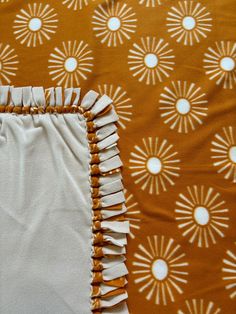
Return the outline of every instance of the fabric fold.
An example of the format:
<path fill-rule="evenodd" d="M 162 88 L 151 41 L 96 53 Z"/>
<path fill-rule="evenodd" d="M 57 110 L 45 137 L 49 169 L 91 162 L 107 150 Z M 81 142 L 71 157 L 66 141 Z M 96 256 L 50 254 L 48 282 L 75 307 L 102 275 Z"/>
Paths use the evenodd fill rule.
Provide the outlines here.
<path fill-rule="evenodd" d="M 126 211 L 121 172 L 122 163 L 117 145 L 119 138 L 116 125 L 118 117 L 113 107 L 111 98 L 106 95 L 99 97 L 98 93 L 91 90 L 81 99 L 81 88 L 69 88 L 53 87 L 46 89 L 42 87 L 33 87 L 29 86 L 23 87 L 0 86 L 0 113 L 25 114 L 57 114 L 75 113 L 82 116 L 86 124 L 88 145 L 90 152 L 90 167 L 89 172 L 91 188 L 92 220 L 91 222 L 93 233 L 92 245 L 93 247 L 91 259 L 92 259 L 91 280 L 91 311 L 95 313 L 129 313 L 125 301 L 127 298 L 126 285 L 127 283 L 126 276 L 128 272 L 125 263 L 125 257 L 127 240 L 126 236 L 129 232 L 129 222 L 125 220 L 124 215 Z"/>

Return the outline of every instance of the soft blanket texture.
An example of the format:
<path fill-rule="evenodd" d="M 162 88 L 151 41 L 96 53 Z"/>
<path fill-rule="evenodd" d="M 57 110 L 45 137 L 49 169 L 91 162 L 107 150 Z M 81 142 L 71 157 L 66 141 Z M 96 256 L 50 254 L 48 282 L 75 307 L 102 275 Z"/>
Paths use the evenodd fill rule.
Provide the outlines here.
<path fill-rule="evenodd" d="M 58 115 L 37 115 L 17 116 L 9 114 L 0 114 L 0 158 L 1 162 L 0 173 L 0 225 L 1 235 L 0 239 L 1 297 L 1 312 L 6 314 L 55 313 L 67 314 L 76 313 L 90 313 L 91 249 L 92 251 L 91 208 L 89 169 L 90 154 L 87 141 L 85 120 L 78 114 Z"/>
<path fill-rule="evenodd" d="M 118 126 L 120 139 L 119 146 L 122 161 L 127 213 L 131 225 L 127 253 L 127 265 L 129 270 L 128 297 L 127 302 L 130 314 L 236 314 L 236 306 L 236 136 L 236 0 L 40 0 L 0 0 L 0 80 L 2 84 L 41 86 L 82 87 L 83 91 L 92 89 L 111 98 L 119 118 Z M 102 291 L 106 296 L 107 287 Z"/>
<path fill-rule="evenodd" d="M 0 86 L 0 122 L 1 128 L 0 157 L 2 164 L 0 174 L 1 254 L 1 282 L 0 286 L 1 304 L 1 311 L 8 314 L 55 313 L 79 313 L 84 314 L 93 312 L 114 313 L 128 313 L 127 305 L 126 276 L 128 272 L 125 263 L 126 235 L 129 231 L 129 222 L 123 217 L 126 211 L 122 180 L 120 170 L 122 163 L 119 157 L 117 128 L 115 124 L 118 117 L 111 104 L 112 100 L 106 95 L 101 96 L 95 91 L 88 91 L 81 100 L 81 88 L 51 88 L 46 90 L 42 87 L 20 87 Z"/>

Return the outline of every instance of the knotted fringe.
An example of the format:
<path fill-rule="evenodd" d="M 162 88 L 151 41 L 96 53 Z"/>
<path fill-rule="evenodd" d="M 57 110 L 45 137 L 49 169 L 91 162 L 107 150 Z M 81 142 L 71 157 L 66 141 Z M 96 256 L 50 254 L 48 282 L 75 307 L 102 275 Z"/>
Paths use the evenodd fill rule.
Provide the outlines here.
<path fill-rule="evenodd" d="M 112 105 L 112 101 L 108 96 L 104 95 L 100 97 L 95 91 L 90 91 L 80 100 L 80 88 L 51 88 L 44 90 L 43 87 L 28 87 L 16 88 L 8 86 L 0 86 L 0 113 L 6 112 L 16 114 L 40 114 L 49 113 L 53 114 L 64 113 L 78 113 L 84 116 L 86 120 L 91 159 L 90 177 L 93 215 L 93 228 L 92 276 L 91 309 L 94 314 L 101 313 L 110 314 L 114 313 L 119 314 L 129 314 L 128 309 L 126 304 L 127 294 L 125 287 L 127 283 L 126 276 L 128 272 L 125 263 L 126 243 L 127 245 L 126 235 L 129 231 L 129 223 L 123 218 L 126 211 L 121 174 L 120 169 L 122 165 L 117 146 L 118 137 L 115 122 L 119 119 Z"/>

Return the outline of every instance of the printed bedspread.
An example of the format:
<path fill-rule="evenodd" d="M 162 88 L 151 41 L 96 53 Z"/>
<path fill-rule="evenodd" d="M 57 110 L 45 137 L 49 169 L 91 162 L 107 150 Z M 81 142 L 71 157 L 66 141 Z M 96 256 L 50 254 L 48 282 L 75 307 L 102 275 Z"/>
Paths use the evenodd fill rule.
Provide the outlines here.
<path fill-rule="evenodd" d="M 0 293 L 0 314 L 145 314 L 236 314 L 236 309 L 236 29 L 236 0 L 47 0 L 43 1 L 0 0 Z"/>

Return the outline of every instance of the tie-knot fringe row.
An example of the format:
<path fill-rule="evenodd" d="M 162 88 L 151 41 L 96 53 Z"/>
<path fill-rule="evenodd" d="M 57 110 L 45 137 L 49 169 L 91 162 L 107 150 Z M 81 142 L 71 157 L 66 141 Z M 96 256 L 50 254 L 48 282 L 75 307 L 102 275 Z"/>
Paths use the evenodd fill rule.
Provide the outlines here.
<path fill-rule="evenodd" d="M 108 96 L 104 95 L 100 97 L 98 93 L 91 90 L 80 100 L 81 92 L 80 88 L 64 88 L 58 87 L 45 89 L 42 87 L 22 87 L 0 86 L 0 113 L 25 114 L 56 114 L 77 113 L 82 115 L 86 122 L 88 139 L 90 151 L 90 177 L 93 219 L 91 223 L 92 227 L 93 237 L 91 288 L 91 311 L 94 313 L 110 313 L 125 314 L 129 313 L 125 301 L 127 298 L 127 293 L 125 288 L 127 284 L 126 276 L 128 272 L 125 263 L 125 257 L 127 240 L 126 236 L 129 231 L 129 223 L 125 220 L 124 215 L 126 211 L 123 189 L 122 178 L 120 171 L 122 164 L 117 146 L 118 138 L 116 124 L 118 117 L 112 105 L 112 101 Z"/>

